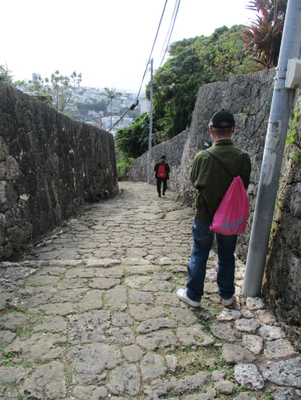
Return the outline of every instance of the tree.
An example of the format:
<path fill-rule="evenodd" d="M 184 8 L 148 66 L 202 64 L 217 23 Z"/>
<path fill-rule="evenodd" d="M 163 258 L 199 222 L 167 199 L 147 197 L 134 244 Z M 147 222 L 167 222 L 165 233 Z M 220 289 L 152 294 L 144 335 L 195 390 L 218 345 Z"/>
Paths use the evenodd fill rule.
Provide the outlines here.
<path fill-rule="evenodd" d="M 170 59 L 154 74 L 153 81 L 153 121 L 157 123 L 157 131 L 154 131 L 155 138 L 161 141 L 167 140 L 186 129 L 191 120 L 195 101 L 198 90 L 202 83 L 206 82 L 206 72 L 203 65 L 200 63 L 196 48 L 192 46 L 187 46 Z M 149 99 L 149 85 L 146 91 L 146 95 Z"/>
<path fill-rule="evenodd" d="M 51 84 L 51 92 L 54 104 L 57 111 L 63 113 L 68 105 L 72 102 L 72 99 L 76 91 L 80 86 L 82 78 L 82 73 L 78 74 L 74 71 L 70 76 L 71 77 L 60 75 L 58 70 L 52 75 L 50 80 Z M 46 77 L 45 82 L 47 83 L 50 81 Z"/>
<path fill-rule="evenodd" d="M 109 89 L 106 87 L 105 86 L 104 91 L 102 94 L 106 96 L 109 100 L 110 101 L 111 117 L 111 128 L 112 126 L 112 103 L 113 99 L 120 97 L 123 94 L 119 92 L 116 92 L 116 88 L 113 88 Z"/>
<path fill-rule="evenodd" d="M 115 136 L 115 140 L 116 146 L 123 156 L 134 158 L 138 157 L 148 150 L 149 127 L 149 123 L 150 119 L 149 113 L 143 113 L 134 121 L 130 127 L 126 127 L 118 130 Z M 153 140 L 151 144 L 155 145 L 159 143 Z"/>
<path fill-rule="evenodd" d="M 159 141 L 168 140 L 189 127 L 191 120 L 199 87 L 206 83 L 227 80 L 231 75 L 247 73 L 250 67 L 254 67 L 255 63 L 250 60 L 243 51 L 243 26 L 234 26 L 229 29 L 225 26 L 215 30 L 213 34 L 208 37 L 203 36 L 172 43 L 170 50 L 171 58 L 155 73 L 153 81 L 153 119 L 157 124 L 158 131 L 153 133 Z M 145 94 L 149 97 L 149 86 Z"/>
<path fill-rule="evenodd" d="M 0 82 L 2 82 L 8 84 L 12 84 L 13 79 L 12 78 L 11 71 L 9 70 L 4 66 L 0 65 Z"/>
<path fill-rule="evenodd" d="M 245 50 L 259 65 L 260 63 L 262 69 L 269 69 L 277 66 L 280 48 L 287 2 L 287 0 L 253 0 L 249 3 L 248 8 L 258 13 L 256 21 L 254 21 L 252 25 L 244 30 L 245 40 Z"/>
<path fill-rule="evenodd" d="M 13 76 L 11 71 L 6 67 L 2 65 L 0 65 L 0 82 L 2 82 L 9 85 L 17 86 L 21 86 L 25 85 L 26 82 L 24 80 L 22 81 L 19 80 L 15 81 L 13 80 Z"/>
<path fill-rule="evenodd" d="M 33 92 L 35 97 L 40 100 L 53 107 L 59 112 L 69 115 L 66 111 L 67 106 L 75 102 L 75 95 L 79 88 L 82 78 L 82 73 L 78 74 L 74 72 L 69 76 L 60 75 L 58 70 L 52 74 L 50 79 L 46 77 L 45 80 L 40 77 L 42 76 L 36 76 L 34 80 L 27 83 L 21 82 L 20 86 L 25 86 L 27 90 Z M 79 93 L 83 93 L 86 89 L 82 89 Z"/>
<path fill-rule="evenodd" d="M 226 81 L 231 76 L 250 72 L 250 69 L 254 67 L 255 63 L 243 52 L 244 44 L 243 40 L 244 38 L 243 32 L 244 26 L 240 25 L 235 25 L 229 29 L 225 26 L 216 29 L 213 34 L 208 37 L 203 37 L 199 38 L 195 45 L 197 48 L 200 62 L 204 64 L 210 82 L 221 81 Z"/>
<path fill-rule="evenodd" d="M 231 76 L 249 72 L 256 64 L 244 51 L 243 32 L 244 26 L 234 26 L 230 29 L 224 26 L 215 30 L 209 37 L 201 36 L 176 42 L 171 45 L 169 53 L 170 57 L 162 67 L 153 76 L 153 125 L 152 140 L 153 144 L 158 144 L 179 134 L 190 126 L 199 88 L 204 84 L 217 81 L 225 81 Z M 147 150 L 148 131 L 149 127 L 145 125 L 146 117 L 135 119 L 131 127 L 117 132 L 117 136 L 120 140 L 119 145 L 125 153 L 132 157 L 137 157 Z M 148 98 L 150 93 L 149 85 L 145 93 Z"/>

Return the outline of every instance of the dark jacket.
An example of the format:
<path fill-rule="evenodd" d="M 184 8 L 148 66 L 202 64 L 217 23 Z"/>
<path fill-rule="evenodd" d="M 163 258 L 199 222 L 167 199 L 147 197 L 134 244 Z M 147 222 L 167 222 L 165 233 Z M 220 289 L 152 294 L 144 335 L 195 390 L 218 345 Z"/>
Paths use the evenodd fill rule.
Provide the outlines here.
<path fill-rule="evenodd" d="M 190 174 L 190 180 L 192 184 L 198 191 L 195 202 L 196 207 L 195 218 L 206 223 L 210 223 L 208 214 L 209 213 L 211 221 L 218 206 L 232 181 L 232 177 L 223 169 L 211 155 L 204 151 L 200 151 L 195 157 Z M 242 159 L 242 150 L 233 144 L 232 140 L 228 139 L 223 139 L 215 142 L 213 146 L 208 149 L 211 153 L 215 155 L 230 172 L 234 176 L 238 175 Z M 249 182 L 251 170 L 251 164 L 249 155 L 245 152 L 243 167 L 240 175 L 246 189 L 247 189 Z M 208 211 L 207 210 L 203 199 L 203 195 L 208 206 Z"/>

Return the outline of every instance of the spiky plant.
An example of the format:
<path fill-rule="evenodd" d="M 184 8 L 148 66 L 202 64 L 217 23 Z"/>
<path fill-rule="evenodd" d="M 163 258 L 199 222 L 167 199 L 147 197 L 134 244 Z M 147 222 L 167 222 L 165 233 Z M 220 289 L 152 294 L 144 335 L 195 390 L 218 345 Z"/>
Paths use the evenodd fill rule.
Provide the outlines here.
<path fill-rule="evenodd" d="M 257 69 L 269 69 L 277 66 L 280 48 L 287 2 L 287 0 L 251 0 L 248 5 L 247 8 L 258 13 L 255 21 L 253 21 L 252 25 L 244 30 L 245 51 L 261 66 Z"/>

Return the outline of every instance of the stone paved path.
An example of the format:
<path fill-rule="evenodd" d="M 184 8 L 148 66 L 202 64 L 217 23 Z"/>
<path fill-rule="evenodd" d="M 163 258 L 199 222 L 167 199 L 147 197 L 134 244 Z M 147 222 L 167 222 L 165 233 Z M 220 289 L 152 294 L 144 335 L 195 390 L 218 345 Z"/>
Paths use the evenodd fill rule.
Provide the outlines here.
<path fill-rule="evenodd" d="M 248 399 L 301 399 L 301 358 L 286 337 L 280 325 L 258 297 L 245 299 L 240 295 L 245 266 L 237 260 L 236 282 L 237 302 L 233 308 L 223 308 L 217 293 L 216 278 L 216 256 L 213 251 L 209 261 L 202 309 L 192 309 L 179 302 L 175 293 L 177 288 L 185 285 L 187 276 L 186 267 L 192 242 L 191 225 L 194 211 L 175 202 L 175 193 L 167 192 L 166 200 L 157 198 L 155 187 L 140 183 L 121 182 L 121 192 L 115 199 L 97 204 L 86 209 L 77 219 L 69 220 L 62 229 L 57 229 L 28 253 L 21 263 L 1 263 L 0 274 L 0 343 L 1 349 L 0 374 L 0 399 L 92 399 L 167 399 L 171 400 Z"/>

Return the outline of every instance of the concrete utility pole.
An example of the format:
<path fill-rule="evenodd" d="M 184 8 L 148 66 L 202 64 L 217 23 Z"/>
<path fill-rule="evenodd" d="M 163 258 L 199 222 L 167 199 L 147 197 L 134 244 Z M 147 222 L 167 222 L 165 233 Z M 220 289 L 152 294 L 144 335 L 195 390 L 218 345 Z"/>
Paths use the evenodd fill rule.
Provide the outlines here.
<path fill-rule="evenodd" d="M 289 0 L 287 6 L 280 52 L 276 75 L 267 134 L 264 151 L 260 177 L 253 221 L 247 258 L 246 270 L 243 287 L 243 295 L 253 297 L 260 294 L 273 216 L 286 138 L 287 134 L 288 124 L 292 109 L 295 90 L 286 88 L 285 83 L 287 72 L 288 59 L 300 59 L 301 37 L 301 0 Z"/>
<path fill-rule="evenodd" d="M 150 90 L 150 113 L 149 132 L 149 144 L 148 161 L 148 165 L 147 184 L 151 183 L 150 182 L 150 176 L 151 156 L 151 150 L 152 130 L 152 107 L 153 87 L 153 59 L 150 60 L 151 65 L 150 69 L 151 71 Z"/>

